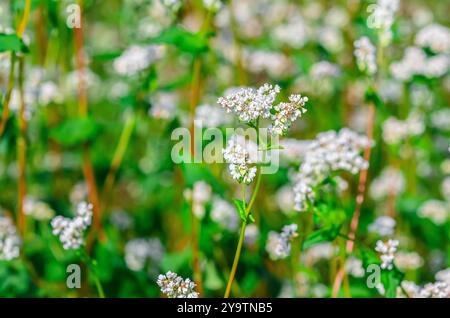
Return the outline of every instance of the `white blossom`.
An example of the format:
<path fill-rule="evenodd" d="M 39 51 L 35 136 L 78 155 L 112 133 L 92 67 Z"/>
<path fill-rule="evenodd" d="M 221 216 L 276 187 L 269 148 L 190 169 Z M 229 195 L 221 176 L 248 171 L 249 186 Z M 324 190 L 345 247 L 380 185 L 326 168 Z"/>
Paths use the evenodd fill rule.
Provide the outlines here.
<path fill-rule="evenodd" d="M 382 269 L 386 269 L 390 270 L 394 268 L 393 267 L 395 256 L 399 242 L 396 240 L 389 239 L 385 244 L 382 240 L 377 241 L 376 245 L 375 250 L 381 254 L 380 257 L 382 262 L 381 267 Z"/>
<path fill-rule="evenodd" d="M 48 220 L 52 218 L 54 218 L 53 217 L 55 213 L 47 203 L 40 201 L 36 200 L 35 198 L 28 196 L 26 197 L 25 197 L 23 209 L 25 214 L 37 220 L 42 221 Z"/>
<path fill-rule="evenodd" d="M 126 243 L 125 248 L 125 258 L 126 264 L 129 269 L 133 271 L 139 271 L 144 269 L 146 265 L 150 265 L 154 266 L 159 264 L 162 260 L 164 253 L 164 248 L 161 242 L 158 238 L 137 238 L 139 239 L 134 239 Z"/>
<path fill-rule="evenodd" d="M 396 221 L 392 218 L 388 216 L 381 216 L 376 219 L 372 224 L 370 224 L 368 228 L 369 232 L 377 233 L 379 235 L 383 237 L 386 236 L 391 236 L 394 232 Z"/>
<path fill-rule="evenodd" d="M 289 256 L 291 251 L 291 242 L 297 235 L 297 224 L 291 224 L 283 227 L 281 234 L 273 231 L 269 232 L 269 234 L 266 245 L 266 250 L 272 260 L 276 260 L 283 259 Z"/>
<path fill-rule="evenodd" d="M 217 223 L 223 228 L 233 232 L 236 231 L 239 225 L 239 219 L 238 214 L 234 207 L 229 203 L 221 198 L 216 196 L 213 200 L 212 204 L 211 213 L 211 219 Z"/>
<path fill-rule="evenodd" d="M 11 219 L 8 217 L 0 215 L 0 261 L 3 260 L 9 261 L 19 257 L 20 253 L 21 240 L 17 233 L 16 227 L 14 225 Z"/>
<path fill-rule="evenodd" d="M 196 284 L 188 278 L 185 279 L 170 271 L 165 274 L 161 274 L 158 276 L 157 283 L 160 288 L 161 288 L 161 292 L 165 294 L 169 298 L 198 298 L 198 293 L 194 289 Z"/>
<path fill-rule="evenodd" d="M 51 220 L 51 225 L 53 229 L 53 234 L 58 236 L 62 244 L 64 249 L 77 249 L 81 247 L 84 243 L 84 234 L 86 229 L 88 228 L 92 221 L 93 212 L 92 211 L 92 204 L 84 202 L 78 204 L 76 212 L 76 216 L 72 219 L 61 216 L 57 216 Z"/>
<path fill-rule="evenodd" d="M 133 45 L 125 50 L 121 55 L 114 60 L 113 65 L 114 69 L 118 74 L 126 76 L 132 76 L 143 70 L 147 69 L 151 65 L 162 56 L 162 48 L 158 46 L 143 46 Z"/>
<path fill-rule="evenodd" d="M 355 50 L 354 51 L 354 55 L 355 55 L 358 67 L 362 72 L 366 72 L 370 75 L 373 75 L 377 71 L 376 56 L 376 50 L 375 48 L 368 38 L 364 36 L 356 41 L 354 43 Z"/>
<path fill-rule="evenodd" d="M 438 225 L 444 224 L 448 219 L 450 212 L 450 207 L 448 203 L 443 201 L 433 199 L 427 201 L 420 206 L 417 214 L 421 217 L 430 219 L 433 222 Z"/>
<path fill-rule="evenodd" d="M 450 28 L 437 24 L 430 24 L 421 29 L 417 34 L 415 38 L 415 44 L 422 47 L 426 48 L 430 48 L 433 52 L 438 53 L 450 53 Z"/>
<path fill-rule="evenodd" d="M 378 200 L 391 196 L 396 196 L 400 194 L 404 191 L 406 183 L 405 179 L 401 171 L 393 167 L 388 167 L 383 170 L 379 176 L 372 181 L 369 191 L 370 195 L 373 199 Z"/>
<path fill-rule="evenodd" d="M 254 157 L 258 155 L 257 154 L 256 145 L 249 141 L 247 142 L 239 142 L 243 140 L 236 136 L 228 141 L 227 146 L 223 151 L 223 156 L 225 160 L 229 165 L 229 171 L 233 179 L 241 183 L 251 183 L 256 175 L 257 169 L 255 165 L 257 158 Z"/>

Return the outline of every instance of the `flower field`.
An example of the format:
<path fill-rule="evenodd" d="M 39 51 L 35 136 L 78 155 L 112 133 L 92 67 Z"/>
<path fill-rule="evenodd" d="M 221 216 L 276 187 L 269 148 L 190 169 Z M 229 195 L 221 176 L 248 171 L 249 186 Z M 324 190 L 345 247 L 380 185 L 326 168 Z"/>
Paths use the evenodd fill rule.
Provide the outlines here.
<path fill-rule="evenodd" d="M 388 0 L 311 1 L 303 0 L 2 0 L 0 4 L 0 297 L 67 298 L 139 297 L 190 298 L 450 298 L 450 39 L 450 1 Z"/>

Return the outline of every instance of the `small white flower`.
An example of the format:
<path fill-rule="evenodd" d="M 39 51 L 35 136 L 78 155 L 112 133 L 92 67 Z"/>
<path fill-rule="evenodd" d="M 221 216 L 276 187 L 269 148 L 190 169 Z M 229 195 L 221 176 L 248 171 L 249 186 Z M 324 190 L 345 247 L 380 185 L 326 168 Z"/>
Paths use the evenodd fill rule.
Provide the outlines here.
<path fill-rule="evenodd" d="M 356 58 L 358 67 L 362 72 L 366 72 L 370 75 L 374 75 L 377 70 L 376 57 L 376 50 L 375 48 L 368 38 L 364 36 L 356 41 L 354 43 L 355 51 L 354 49 L 354 54 Z"/>
<path fill-rule="evenodd" d="M 16 227 L 14 225 L 11 219 L 8 217 L 0 215 L 0 260 L 4 260 L 9 261 L 19 257 L 20 253 L 21 240 L 17 233 Z"/>
<path fill-rule="evenodd" d="M 266 246 L 266 250 L 272 260 L 276 260 L 283 259 L 289 256 L 291 251 L 291 242 L 297 235 L 297 224 L 291 224 L 283 227 L 281 234 L 273 231 L 269 232 L 269 236 L 267 240 Z"/>
<path fill-rule="evenodd" d="M 51 220 L 51 225 L 53 229 L 53 234 L 58 236 L 62 244 L 64 249 L 77 249 L 81 247 L 84 243 L 84 235 L 85 231 L 90 225 L 92 221 L 93 212 L 92 211 L 92 204 L 84 202 L 78 204 L 75 218 L 72 219 L 61 216 L 57 216 Z"/>
<path fill-rule="evenodd" d="M 382 240 L 377 241 L 376 245 L 375 250 L 381 254 L 380 256 L 381 262 L 382 260 L 381 268 L 390 270 L 394 268 L 393 267 L 395 256 L 399 242 L 396 240 L 389 239 L 385 244 Z"/>
<path fill-rule="evenodd" d="M 189 279 L 190 278 L 185 279 L 170 271 L 165 274 L 161 274 L 158 276 L 157 283 L 160 288 L 161 288 L 161 292 L 165 294 L 169 298 L 198 298 L 198 293 L 194 289 L 196 284 Z"/>

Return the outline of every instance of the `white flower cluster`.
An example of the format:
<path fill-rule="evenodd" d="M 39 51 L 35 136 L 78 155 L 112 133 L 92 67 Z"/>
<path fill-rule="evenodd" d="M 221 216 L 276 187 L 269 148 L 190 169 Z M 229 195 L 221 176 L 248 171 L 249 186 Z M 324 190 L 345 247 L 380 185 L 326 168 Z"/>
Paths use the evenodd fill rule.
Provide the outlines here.
<path fill-rule="evenodd" d="M 200 219 L 204 218 L 205 212 L 205 206 L 207 202 L 211 199 L 212 188 L 209 184 L 203 181 L 198 181 L 194 183 L 192 190 L 188 189 L 185 190 L 184 193 L 186 200 L 191 202 L 193 214 Z"/>
<path fill-rule="evenodd" d="M 382 125 L 382 132 L 383 140 L 388 144 L 396 144 L 404 140 L 409 137 L 417 136 L 423 133 L 425 129 L 424 121 L 422 115 L 417 113 L 413 113 L 405 120 L 400 120 L 393 117 L 389 117 Z"/>
<path fill-rule="evenodd" d="M 391 270 L 393 267 L 395 256 L 399 242 L 396 240 L 389 239 L 386 243 L 382 242 L 381 240 L 377 241 L 375 249 L 377 252 L 381 253 L 380 257 L 382 262 L 381 267 L 382 269 L 386 269 Z"/>
<path fill-rule="evenodd" d="M 223 228 L 231 232 L 236 231 L 239 225 L 239 219 L 238 214 L 234 207 L 230 203 L 225 200 L 221 199 L 220 197 L 216 196 L 213 200 L 212 204 L 211 213 L 211 219 L 217 223 Z"/>
<path fill-rule="evenodd" d="M 257 160 L 257 151 L 256 144 L 250 141 L 241 140 L 243 139 L 236 136 L 229 140 L 227 146 L 223 151 L 223 156 L 226 162 L 229 163 L 229 171 L 233 179 L 240 183 L 244 183 L 248 184 L 251 183 L 256 175 L 257 169 L 254 165 Z"/>
<path fill-rule="evenodd" d="M 365 273 L 362 260 L 359 259 L 353 256 L 350 256 L 345 262 L 345 271 L 350 275 L 354 277 L 364 277 Z"/>
<path fill-rule="evenodd" d="M 438 225 L 444 224 L 448 220 L 450 213 L 450 203 L 433 199 L 427 201 L 421 205 L 418 211 L 418 215 L 421 217 L 430 219 L 433 222 Z"/>
<path fill-rule="evenodd" d="M 196 108 L 195 121 L 195 125 L 207 128 L 211 128 L 220 127 L 230 123 L 232 120 L 231 116 L 227 113 L 220 107 L 207 104 L 202 104 L 204 105 L 200 105 Z"/>
<path fill-rule="evenodd" d="M 18 257 L 20 253 L 20 249 L 21 241 L 19 236 L 18 236 L 16 228 L 10 218 L 5 216 L 0 215 L 0 260 L 4 260 L 8 261 L 14 259 Z"/>
<path fill-rule="evenodd" d="M 138 239 L 134 239 L 126 243 L 125 248 L 125 261 L 128 268 L 133 271 L 139 271 L 145 268 L 146 264 L 154 265 L 158 265 L 162 259 L 164 254 L 164 248 L 161 242 L 158 238 L 140 238 Z"/>
<path fill-rule="evenodd" d="M 333 78 L 338 77 L 341 73 L 340 68 L 335 64 L 331 63 L 327 61 L 321 61 L 312 65 L 312 66 L 309 72 L 310 72 L 311 77 L 318 80 L 329 77 Z"/>
<path fill-rule="evenodd" d="M 155 118 L 160 119 L 164 119 L 168 120 L 174 118 L 176 114 L 178 99 L 177 95 L 173 93 L 158 93 L 152 96 L 151 103 L 152 107 L 149 110 L 149 115 Z"/>
<path fill-rule="evenodd" d="M 450 67 L 450 57 L 446 54 L 440 54 L 428 57 L 422 49 L 417 47 L 408 47 L 405 51 L 403 59 L 397 62 L 391 63 L 390 70 L 394 78 L 403 81 L 409 81 L 416 75 L 422 75 L 431 78 L 441 77 L 447 73 Z"/>
<path fill-rule="evenodd" d="M 372 224 L 370 224 L 368 228 L 369 232 L 376 233 L 381 236 L 383 237 L 387 236 L 391 236 L 394 232 L 395 227 L 396 225 L 396 221 L 392 218 L 388 216 L 381 216 L 376 219 Z"/>
<path fill-rule="evenodd" d="M 370 75 L 375 74 L 377 70 L 376 57 L 376 49 L 369 39 L 369 38 L 364 36 L 354 42 L 354 54 L 356 58 L 357 64 L 360 71 L 365 72 Z"/>
<path fill-rule="evenodd" d="M 379 200 L 389 196 L 396 196 L 404 191 L 406 182 L 404 177 L 401 171 L 393 167 L 386 167 L 381 173 L 378 177 L 373 180 L 370 186 L 369 192 L 371 197 L 376 200 Z"/>
<path fill-rule="evenodd" d="M 113 61 L 113 65 L 114 69 L 118 74 L 126 76 L 132 76 L 143 70 L 147 68 L 151 65 L 162 56 L 162 47 L 153 45 L 149 46 L 143 46 L 133 45 L 125 50 L 122 54 Z"/>
<path fill-rule="evenodd" d="M 269 234 L 266 245 L 266 250 L 272 260 L 278 260 L 283 259 L 289 256 L 291 251 L 291 242 L 297 235 L 297 224 L 291 224 L 283 227 L 281 233 L 278 233 L 273 231 L 269 232 Z"/>
<path fill-rule="evenodd" d="M 423 265 L 424 262 L 421 256 L 416 252 L 403 252 L 401 251 L 396 254 L 395 260 L 395 264 L 399 269 L 404 270 L 415 270 L 419 268 Z"/>
<path fill-rule="evenodd" d="M 430 48 L 433 52 L 438 53 L 450 53 L 450 28 L 437 24 L 431 24 L 426 26 L 418 32 L 415 38 L 415 44 L 421 47 Z"/>
<path fill-rule="evenodd" d="M 365 136 L 356 133 L 346 128 L 342 128 L 339 132 L 329 131 L 318 134 L 315 140 L 311 141 L 305 155 L 304 160 L 300 166 L 299 172 L 295 178 L 297 182 L 294 187 L 296 209 L 303 212 L 307 206 L 307 200 L 312 201 L 314 198 L 313 191 L 313 187 L 320 183 L 323 179 L 330 175 L 331 172 L 343 170 L 355 174 L 364 169 L 368 169 L 368 163 L 361 157 L 360 153 L 363 149 L 372 145 L 372 141 Z"/>
<path fill-rule="evenodd" d="M 288 215 L 292 213 L 295 209 L 294 194 L 292 187 L 288 185 L 285 185 L 278 190 L 275 195 L 275 200 L 279 209 L 285 214 Z"/>
<path fill-rule="evenodd" d="M 307 250 L 306 250 L 301 257 L 302 261 L 308 266 L 311 266 L 318 262 L 322 260 L 328 260 L 332 258 L 338 251 L 335 245 L 334 247 L 330 242 L 325 242 L 327 243 L 321 243 L 313 246 Z"/>
<path fill-rule="evenodd" d="M 27 196 L 24 201 L 24 206 L 23 208 L 26 215 L 30 216 L 35 219 L 41 221 L 49 220 L 53 217 L 55 213 L 47 203 L 40 201 L 37 200 L 29 196 Z"/>
<path fill-rule="evenodd" d="M 428 283 L 421 287 L 410 281 L 402 281 L 402 287 L 407 294 L 408 298 L 450 298 L 450 287 L 448 283 L 442 281 L 438 281 L 433 283 Z M 402 295 L 401 294 L 401 289 L 398 294 Z"/>
<path fill-rule="evenodd" d="M 77 249 L 84 244 L 84 234 L 85 230 L 89 227 L 92 221 L 93 212 L 92 211 L 92 204 L 84 202 L 78 204 L 75 218 L 72 219 L 61 216 L 57 216 L 51 220 L 51 225 L 53 229 L 53 234 L 59 236 L 59 239 L 63 245 L 63 248 L 67 250 L 70 249 Z"/>
<path fill-rule="evenodd" d="M 194 289 L 196 284 L 189 279 L 190 278 L 185 279 L 170 271 L 165 274 L 160 274 L 157 281 L 158 286 L 161 288 L 161 292 L 165 294 L 169 298 L 198 298 L 198 293 Z"/>
<path fill-rule="evenodd" d="M 394 21 L 394 17 L 399 8 L 399 0 L 378 0 L 377 3 L 368 8 L 369 9 L 373 10 L 368 22 L 368 26 L 376 29 L 380 30 L 380 36 L 382 43 L 386 44 L 390 42 L 392 35 L 391 28 Z"/>
<path fill-rule="evenodd" d="M 299 49 L 303 47 L 309 39 L 311 31 L 308 26 L 300 15 L 295 16 L 295 18 L 291 18 L 287 23 L 278 25 L 279 26 L 274 27 L 271 36 L 277 43 L 291 47 L 295 49 Z"/>
<path fill-rule="evenodd" d="M 259 230 L 256 224 L 250 224 L 246 226 L 246 227 L 244 235 L 244 242 L 247 246 L 251 246 L 250 247 L 255 245 L 259 236 Z"/>
<path fill-rule="evenodd" d="M 283 102 L 275 106 L 274 109 L 276 113 L 272 117 L 273 123 L 269 130 L 273 135 L 282 135 L 286 134 L 291 125 L 300 117 L 307 111 L 304 104 L 308 101 L 308 97 L 303 97 L 300 95 L 291 95 L 289 98 L 289 102 Z"/>
<path fill-rule="evenodd" d="M 448 108 L 444 108 L 433 112 L 430 117 L 431 123 L 433 127 L 443 131 L 447 131 L 450 132 L 450 109 Z"/>
<path fill-rule="evenodd" d="M 282 53 L 265 50 L 254 50 L 256 51 L 245 50 L 243 54 L 244 63 L 245 67 L 251 72 L 257 74 L 265 72 L 272 77 L 279 78 L 285 77 L 292 74 L 294 69 L 293 64 L 289 57 Z"/>
<path fill-rule="evenodd" d="M 275 135 L 285 134 L 290 125 L 306 111 L 305 104 L 309 99 L 300 95 L 291 95 L 288 102 L 283 102 L 275 106 L 274 104 L 277 94 L 281 91 L 278 85 L 273 86 L 269 84 L 265 84 L 257 89 L 246 87 L 238 89 L 218 99 L 218 103 L 229 112 L 233 112 L 238 115 L 239 119 L 244 122 L 252 122 L 260 118 L 268 119 L 269 118 L 274 121 L 270 129 Z"/>
<path fill-rule="evenodd" d="M 238 115 L 239 119 L 244 122 L 251 122 L 257 120 L 259 117 L 264 118 L 269 118 L 271 109 L 272 109 L 277 95 L 280 91 L 280 87 L 276 85 L 265 84 L 257 89 L 246 87 L 238 89 L 231 93 L 218 99 L 218 103 L 229 112 L 233 112 Z"/>

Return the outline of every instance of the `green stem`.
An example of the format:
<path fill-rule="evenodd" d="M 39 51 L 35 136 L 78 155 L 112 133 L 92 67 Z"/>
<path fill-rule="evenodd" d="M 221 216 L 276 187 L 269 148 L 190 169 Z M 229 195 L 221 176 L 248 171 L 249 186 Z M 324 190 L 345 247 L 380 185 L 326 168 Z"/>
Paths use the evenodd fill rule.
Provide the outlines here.
<path fill-rule="evenodd" d="M 258 169 L 258 174 L 255 189 L 250 200 L 249 204 L 245 210 L 245 218 L 246 220 L 242 222 L 242 224 L 238 243 L 233 263 L 224 297 L 224 298 L 228 298 L 230 294 L 231 289 L 234 279 L 239 261 L 241 253 L 245 235 L 245 231 L 247 224 L 247 220 L 254 202 L 255 202 L 256 197 L 260 187 L 261 179 L 261 173 Z M 245 190 L 243 185 L 243 203 L 245 208 Z"/>

